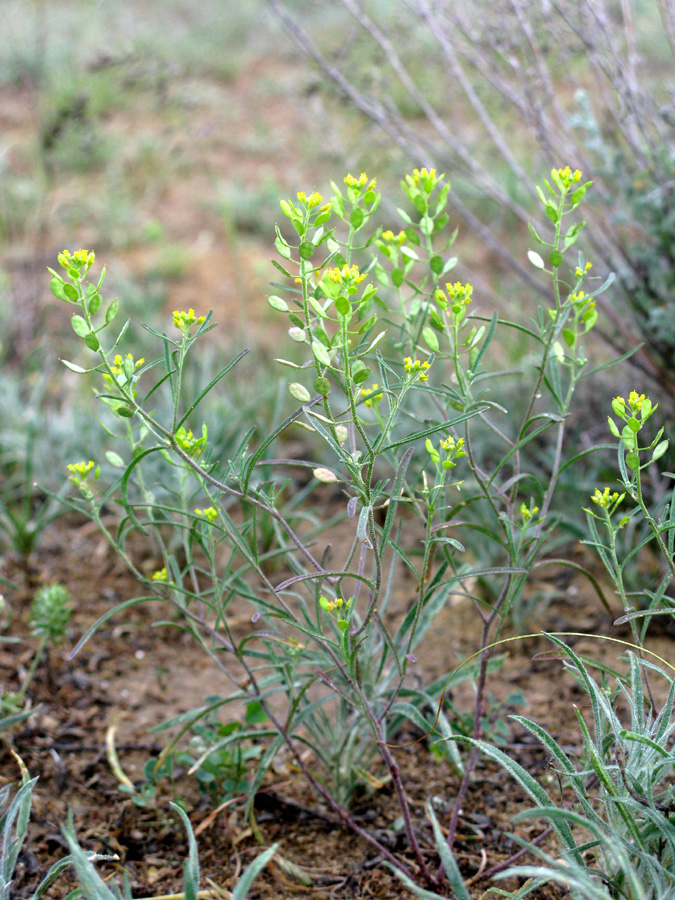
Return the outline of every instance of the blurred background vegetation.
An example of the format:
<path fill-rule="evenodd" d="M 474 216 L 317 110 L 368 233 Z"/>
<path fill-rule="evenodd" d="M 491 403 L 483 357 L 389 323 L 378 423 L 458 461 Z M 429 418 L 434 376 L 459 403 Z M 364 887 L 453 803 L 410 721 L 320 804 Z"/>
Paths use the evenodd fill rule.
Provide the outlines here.
<path fill-rule="evenodd" d="M 519 319 L 534 313 L 543 293 L 526 259 L 529 217 L 538 214 L 533 187 L 553 164 L 578 166 L 597 183 L 587 212 L 592 244 L 586 251 L 599 275 L 614 270 L 617 284 L 603 297 L 605 356 L 645 344 L 633 359 L 634 372 L 611 370 L 602 384 L 590 384 L 573 427 L 577 450 L 606 440 L 603 410 L 611 396 L 634 388 L 651 392 L 672 419 L 675 340 L 675 111 L 673 46 L 675 16 L 669 0 L 509 0 L 462 2 L 458 0 L 245 0 L 148 0 L 122 4 L 106 0 L 3 0 L 0 69 L 0 466 L 5 512 L 21 519 L 21 535 L 53 512 L 31 488 L 33 480 L 56 491 L 63 484 L 65 462 L 104 450 L 105 433 L 81 424 L 102 413 L 88 388 L 59 365 L 75 344 L 68 310 L 48 292 L 45 271 L 63 247 L 93 249 L 110 271 L 106 293 L 119 295 L 125 315 L 136 322 L 128 347 L 137 357 L 149 351 L 140 320 L 165 328 L 173 308 L 214 309 L 219 327 L 194 379 L 247 346 L 253 350 L 237 368 L 237 385 L 207 413 L 224 456 L 245 426 L 283 416 L 278 370 L 270 360 L 284 332 L 264 300 L 276 275 L 270 261 L 279 198 L 300 190 L 327 192 L 329 179 L 365 169 L 392 198 L 400 176 L 414 165 L 438 166 L 453 181 L 451 225 L 460 224 L 458 278 L 472 281 L 483 313 L 497 309 Z M 585 491 L 614 468 L 607 456 L 570 480 L 570 490 Z M 522 365 L 523 346 L 503 348 L 503 368 Z M 381 206 L 381 224 L 396 228 L 395 203 Z M 504 388 L 517 403 L 517 385 Z"/>

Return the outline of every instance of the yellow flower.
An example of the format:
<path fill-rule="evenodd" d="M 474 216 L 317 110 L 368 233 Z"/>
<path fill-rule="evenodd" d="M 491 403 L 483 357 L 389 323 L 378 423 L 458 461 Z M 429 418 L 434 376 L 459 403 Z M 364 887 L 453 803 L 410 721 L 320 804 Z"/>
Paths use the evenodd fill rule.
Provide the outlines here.
<path fill-rule="evenodd" d="M 332 612 L 336 610 L 340 610 L 343 608 L 348 609 L 351 601 L 345 601 L 339 596 L 332 600 L 322 595 L 319 599 L 319 603 L 322 609 L 329 612 Z"/>
<path fill-rule="evenodd" d="M 326 272 L 325 277 L 331 281 L 341 286 L 351 287 L 359 284 L 366 279 L 366 274 L 360 274 L 357 265 L 349 266 L 346 264 L 341 267 L 336 267 L 331 269 Z"/>
<path fill-rule="evenodd" d="M 407 236 L 405 231 L 400 231 L 396 236 L 392 230 L 387 230 L 382 233 L 381 237 L 385 242 L 390 243 L 397 243 L 399 247 L 408 240 Z"/>
<path fill-rule="evenodd" d="M 196 459 L 201 455 L 207 442 L 207 427 L 204 422 L 202 425 L 202 438 L 196 438 L 191 430 L 186 430 L 184 426 L 180 426 L 175 435 L 175 440 L 178 447 L 191 456 Z"/>
<path fill-rule="evenodd" d="M 602 493 L 597 487 L 591 498 L 592 501 L 603 509 L 607 509 L 618 502 L 620 498 L 619 492 L 615 492 L 610 495 L 610 491 L 609 487 L 605 487 Z"/>
<path fill-rule="evenodd" d="M 119 376 L 124 375 L 124 363 L 125 361 L 120 354 L 116 354 L 110 368 L 118 383 L 123 386 L 127 382 L 126 375 L 122 380 Z M 132 353 L 128 353 L 126 359 L 131 360 L 133 364 L 133 368 L 137 369 L 145 364 L 145 359 L 141 358 L 135 361 Z M 102 376 L 106 382 L 111 383 L 113 379 L 107 373 Z"/>
<path fill-rule="evenodd" d="M 91 499 L 93 496 L 88 483 L 89 479 L 89 475 L 94 469 L 93 482 L 97 481 L 100 472 L 100 468 L 95 466 L 94 461 L 90 460 L 87 462 L 80 462 L 66 465 L 70 474 L 69 481 L 73 482 L 87 498 Z"/>
<path fill-rule="evenodd" d="M 90 471 L 94 468 L 95 464 L 94 461 L 89 460 L 88 462 L 81 462 L 67 465 L 67 469 L 74 475 L 79 476 L 79 478 L 71 478 L 71 480 L 79 480 L 86 477 Z"/>
<path fill-rule="evenodd" d="M 623 419 L 630 417 L 639 417 L 643 422 L 652 415 L 659 405 L 652 405 L 650 398 L 633 390 L 629 393 L 628 403 L 620 396 L 615 397 L 612 401 L 612 409 L 617 416 Z"/>
<path fill-rule="evenodd" d="M 312 192 L 308 198 L 305 192 L 297 192 L 297 200 L 304 205 L 310 210 L 318 206 L 322 203 L 322 196 L 317 192 Z"/>
<path fill-rule="evenodd" d="M 371 408 L 375 406 L 376 408 L 383 395 L 382 391 L 378 391 L 379 386 L 377 383 L 373 383 L 372 387 L 360 389 L 362 396 L 369 399 L 365 399 L 365 406 Z"/>
<path fill-rule="evenodd" d="M 212 506 L 204 509 L 195 509 L 195 514 L 200 517 L 203 517 L 207 521 L 211 523 L 215 522 L 218 517 L 218 513 L 216 509 Z"/>
<path fill-rule="evenodd" d="M 177 438 L 177 442 L 182 449 L 187 450 L 191 449 L 195 439 L 191 429 L 183 435 Z"/>
<path fill-rule="evenodd" d="M 85 271 L 91 267 L 95 259 L 95 254 L 84 249 L 80 249 L 71 254 L 68 250 L 64 249 L 57 257 L 59 263 L 64 269 L 73 268 L 79 271 L 84 268 Z"/>
<path fill-rule="evenodd" d="M 629 400 L 629 404 L 634 412 L 641 410 L 643 403 L 646 398 L 644 394 L 638 395 L 636 391 L 630 391 Z"/>
<path fill-rule="evenodd" d="M 368 183 L 368 178 L 365 172 L 362 172 L 358 179 L 353 176 L 349 172 L 344 179 L 344 183 L 349 187 L 360 190 L 367 186 L 370 191 L 376 187 L 376 180 L 372 179 Z"/>
<path fill-rule="evenodd" d="M 175 327 L 185 333 L 192 325 L 201 325 L 205 320 L 205 316 L 196 317 L 195 314 L 194 309 L 190 308 L 187 312 L 183 311 L 173 311 L 173 322 Z"/>
<path fill-rule="evenodd" d="M 418 186 L 423 182 L 429 180 L 434 181 L 436 178 L 436 169 L 434 168 L 428 170 L 425 166 L 421 170 L 416 168 L 412 173 L 412 181 Z"/>
<path fill-rule="evenodd" d="M 449 453 L 453 453 L 457 450 L 461 451 L 464 443 L 464 439 L 460 438 L 456 440 L 452 435 L 449 435 L 447 439 L 440 441 L 440 446 Z"/>
<path fill-rule="evenodd" d="M 458 281 L 453 284 L 451 283 L 446 283 L 449 298 L 455 303 L 460 303 L 464 306 L 468 306 L 471 301 L 473 287 L 470 283 L 463 284 Z"/>
<path fill-rule="evenodd" d="M 572 173 L 569 164 L 564 169 L 560 168 L 557 170 L 557 174 L 564 187 L 568 188 L 573 184 L 579 182 L 583 174 L 577 169 Z"/>
<path fill-rule="evenodd" d="M 164 582 L 170 585 L 175 585 L 175 582 L 173 580 L 169 580 L 166 567 L 162 567 L 164 568 L 157 570 L 152 574 L 151 579 L 157 582 Z"/>
<path fill-rule="evenodd" d="M 429 369 L 431 364 L 427 361 L 421 362 L 418 360 L 413 361 L 411 357 L 406 357 L 404 360 L 404 366 L 407 376 L 412 379 L 417 376 L 421 382 L 428 380 L 427 370 Z"/>
<path fill-rule="evenodd" d="M 539 507 L 534 506 L 530 509 L 525 503 L 521 503 L 520 510 L 523 520 L 524 524 L 528 524 L 533 517 L 539 512 Z"/>

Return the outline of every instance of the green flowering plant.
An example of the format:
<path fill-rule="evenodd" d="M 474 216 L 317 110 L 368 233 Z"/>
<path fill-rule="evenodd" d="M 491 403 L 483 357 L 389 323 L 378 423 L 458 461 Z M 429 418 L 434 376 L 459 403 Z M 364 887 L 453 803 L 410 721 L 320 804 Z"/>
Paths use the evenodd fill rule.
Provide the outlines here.
<path fill-rule="evenodd" d="M 597 489 L 591 499 L 595 507 L 585 509 L 592 538 L 587 543 L 596 549 L 614 584 L 624 612 L 616 623 L 630 622 L 635 642 L 641 646 L 651 617 L 655 615 L 672 615 L 675 601 L 668 592 L 675 578 L 675 485 L 671 491 L 669 500 L 659 515 L 652 514 L 645 499 L 643 488 L 643 472 L 652 467 L 666 454 L 669 444 L 662 426 L 652 439 L 645 441 L 643 428 L 659 407 L 648 397 L 632 389 L 627 400 L 619 395 L 612 400 L 613 416 L 624 424 L 620 427 L 612 416 L 607 417 L 611 434 L 618 440 L 617 455 L 621 491 L 613 491 L 608 487 Z M 628 592 L 626 585 L 626 569 L 647 545 L 655 547 L 663 568 L 663 576 L 658 586 L 645 585 L 638 591 Z M 636 520 L 646 523 L 646 535 L 634 543 L 628 552 L 622 554 L 620 548 L 621 531 Z M 674 479 L 673 473 L 662 473 L 663 477 Z"/>
<path fill-rule="evenodd" d="M 563 652 L 564 666 L 590 698 L 592 728 L 575 706 L 583 750 L 578 760 L 538 723 L 520 716 L 511 717 L 535 736 L 548 753 L 559 783 L 560 799 L 550 794 L 524 767 L 493 744 L 467 736 L 453 735 L 452 740 L 463 741 L 503 766 L 527 794 L 533 806 L 519 813 L 513 820 L 543 819 L 559 844 L 557 854 L 546 853 L 537 845 L 515 838 L 536 860 L 536 864 L 512 866 L 498 864 L 489 871 L 498 878 L 519 877 L 524 883 L 515 891 L 492 888 L 486 893 L 519 900 L 552 883 L 567 889 L 575 900 L 642 900 L 675 897 L 675 867 L 672 782 L 675 685 L 670 664 L 644 647 L 646 630 L 653 616 L 675 614 L 675 599 L 667 592 L 675 576 L 675 489 L 661 516 L 652 516 L 642 493 L 642 472 L 663 457 L 669 446 L 662 427 L 651 440 L 640 437 L 646 423 L 659 406 L 633 389 L 626 400 L 619 395 L 611 402 L 614 416 L 625 423 L 621 429 L 610 415 L 608 425 L 617 442 L 618 463 L 622 492 L 596 488 L 591 498 L 593 506 L 585 509 L 592 539 L 584 542 L 596 549 L 614 584 L 625 613 L 614 624 L 631 624 L 633 640 L 626 674 L 604 669 L 600 685 L 591 675 L 590 665 L 555 635 L 548 637 Z M 644 585 L 638 593 L 626 591 L 625 566 L 651 542 L 658 548 L 666 570 L 659 586 Z M 637 517 L 647 522 L 647 535 L 622 556 L 619 550 L 619 534 Z M 468 898 L 467 888 L 452 859 L 447 866 L 455 896 Z M 524 529 L 535 519 L 538 509 L 521 504 Z M 656 700 L 654 681 L 665 681 L 668 696 L 664 704 Z M 446 849 L 443 836 L 436 834 L 439 853 Z M 607 673 L 616 680 L 614 688 L 609 687 Z M 424 896 L 416 885 L 408 884 L 417 895 Z M 621 646 L 625 641 L 609 637 Z"/>
<path fill-rule="evenodd" d="M 286 321 L 296 360 L 276 359 L 290 373 L 288 391 L 296 408 L 265 435 L 248 431 L 228 460 L 212 454 L 206 422 L 195 438 L 198 406 L 245 355 L 236 356 L 195 396 L 186 396 L 184 375 L 193 346 L 215 327 L 211 315 L 176 310 L 172 320 L 179 337 L 147 328 L 162 348 L 156 359 L 136 361 L 122 350 L 127 325 L 108 338 L 119 310 L 118 300 L 104 305 L 101 292 L 104 270 L 96 282 L 86 280 L 95 257 L 84 251 L 59 255 L 66 277 L 52 271 L 52 292 L 76 308 L 72 326 L 96 360 L 87 368 L 66 361 L 70 370 L 99 378 L 99 397 L 120 419 L 128 451 L 107 458 L 122 471 L 113 483 L 102 488 L 95 461 L 72 465 L 71 479 L 80 491 L 69 504 L 88 513 L 148 593 L 105 614 L 104 620 L 136 603 L 161 598 L 196 639 L 232 691 L 196 713 L 193 722 L 235 702 L 254 704 L 261 714 L 210 747 L 214 754 L 236 741 L 267 741 L 248 794 L 248 811 L 266 773 L 282 746 L 321 800 L 405 877 L 428 888 L 442 883 L 444 869 L 434 871 L 424 848 L 392 744 L 406 721 L 448 739 L 454 731 L 451 709 L 440 703 L 447 675 L 426 686 L 412 676 L 425 636 L 443 605 L 456 593 L 470 599 L 481 623 L 481 648 L 475 669 L 476 698 L 471 717 L 474 742 L 484 736 L 487 675 L 500 661 L 491 651 L 532 570 L 553 560 L 546 556 L 556 524 L 552 501 L 563 463 L 564 432 L 576 384 L 587 373 L 582 341 L 597 321 L 593 299 L 607 284 L 594 286 L 581 253 L 568 265 L 567 256 L 584 228 L 574 215 L 590 183 L 568 169 L 554 170 L 539 195 L 553 228 L 550 238 L 531 232 L 547 259 L 530 250 L 529 260 L 551 278 L 551 308 L 526 325 L 480 314 L 472 285 L 446 280 L 457 259 L 446 255 L 457 235 L 444 236 L 450 185 L 436 170 L 421 168 L 406 176 L 401 185 L 413 211 L 399 210 L 404 226 L 397 234 L 374 223 L 381 199 L 375 179 L 348 175 L 327 201 L 317 192 L 280 201 L 291 231 L 276 230 L 274 265 L 287 281 L 267 301 Z M 341 559 L 315 555 L 301 517 L 295 523 L 283 510 L 281 472 L 290 465 L 312 469 L 315 500 L 325 484 L 340 484 L 351 535 Z M 491 395 L 490 387 L 502 374 L 487 367 L 492 340 L 515 328 L 535 346 L 536 364 L 524 377 L 528 400 L 518 420 Z M 350 813 L 354 796 L 390 782 L 415 871 Z M 325 459 L 301 460 L 269 457 L 287 430 L 301 425 L 325 445 Z M 449 823 L 449 846 L 476 761 L 475 747 L 466 760 L 450 742 L 445 757 L 464 776 Z M 133 530 L 150 535 L 161 559 L 154 576 L 141 573 L 127 540 Z M 178 472 L 180 487 L 159 502 L 143 474 L 154 459 Z M 400 622 L 388 615 L 397 578 L 404 569 L 414 581 L 414 601 Z M 544 484 L 528 472 L 528 449 L 548 439 L 553 465 Z M 249 606 L 253 628 L 243 636 L 230 626 L 233 602 Z M 123 511 L 114 531 L 101 513 L 114 499 Z M 499 439 L 499 453 L 483 454 L 480 436 L 487 432 Z M 410 552 L 402 538 L 411 526 L 419 533 L 419 551 Z M 466 560 L 464 542 L 477 534 L 474 565 Z M 482 565 L 484 544 L 492 543 L 497 564 Z M 168 417 L 156 412 L 157 397 L 169 395 Z M 273 578 L 272 560 L 286 570 L 280 580 Z M 262 539 L 263 521 L 274 539 Z"/>

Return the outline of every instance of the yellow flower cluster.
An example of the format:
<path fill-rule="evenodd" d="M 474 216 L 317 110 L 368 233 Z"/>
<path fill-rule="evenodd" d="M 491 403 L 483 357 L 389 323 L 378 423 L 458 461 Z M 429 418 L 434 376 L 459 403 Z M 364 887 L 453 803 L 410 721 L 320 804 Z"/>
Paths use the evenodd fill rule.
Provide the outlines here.
<path fill-rule="evenodd" d="M 87 498 L 91 499 L 92 495 L 88 484 L 89 475 L 95 468 L 93 479 L 94 483 L 97 480 L 100 469 L 95 467 L 94 461 L 90 460 L 67 465 L 67 468 L 70 473 L 69 480 L 76 485 Z"/>
<path fill-rule="evenodd" d="M 369 183 L 366 173 L 363 171 L 358 179 L 353 176 L 349 172 L 344 178 L 344 183 L 349 187 L 360 190 L 367 186 L 367 190 L 374 190 L 376 186 L 376 179 L 371 179 Z"/>
<path fill-rule="evenodd" d="M 643 394 L 638 395 L 634 390 L 629 393 L 628 405 L 622 397 L 618 396 L 612 401 L 612 406 L 616 414 L 622 416 L 626 416 L 626 404 L 629 408 L 629 412 L 633 414 L 641 411 L 645 402 L 651 410 L 651 401 Z"/>
<path fill-rule="evenodd" d="M 123 370 L 123 363 L 124 361 L 121 355 L 117 354 L 114 358 L 113 364 L 111 367 L 113 374 L 118 375 L 122 374 Z M 126 358 L 132 361 L 135 369 L 139 368 L 145 363 L 145 359 L 142 357 L 135 361 L 134 362 L 133 354 L 128 353 Z"/>
<path fill-rule="evenodd" d="M 218 516 L 218 512 L 213 506 L 203 509 L 195 508 L 195 514 L 200 517 L 203 517 L 207 521 L 211 523 L 215 522 Z"/>
<path fill-rule="evenodd" d="M 184 332 L 194 324 L 201 325 L 205 320 L 205 316 L 196 317 L 195 314 L 194 309 L 190 308 L 187 312 L 183 311 L 173 311 L 173 322 L 175 327 Z"/>
<path fill-rule="evenodd" d="M 309 197 L 303 192 L 297 192 L 297 200 L 304 205 L 310 210 L 318 206 L 322 203 L 322 195 L 317 192 L 311 193 Z M 327 204 L 321 209 L 324 211 L 331 208 L 331 204 Z"/>
<path fill-rule="evenodd" d="M 471 300 L 473 287 L 470 283 L 463 284 L 460 281 L 453 283 L 446 283 L 449 299 L 455 303 L 460 303 L 467 307 Z"/>
<path fill-rule="evenodd" d="M 348 286 L 354 286 L 359 284 L 366 278 L 366 274 L 360 274 L 357 265 L 349 266 L 345 264 L 344 266 L 331 269 L 327 271 L 325 277 L 336 284 Z"/>
<path fill-rule="evenodd" d="M 626 447 L 630 450 L 637 451 L 637 434 L 645 423 L 658 408 L 658 404 L 653 405 L 650 398 L 633 390 L 629 393 L 628 403 L 620 396 L 615 397 L 611 403 L 614 414 L 620 419 L 626 422 L 626 427 L 620 432 L 618 427 L 612 418 L 608 416 L 608 423 L 611 433 L 617 438 L 621 437 Z"/>
<path fill-rule="evenodd" d="M 89 473 L 93 469 L 95 465 L 94 461 L 89 460 L 88 462 L 81 462 L 67 465 L 67 469 L 72 473 L 72 476 L 78 476 L 76 477 L 71 477 L 70 480 L 76 482 L 86 478 Z"/>
<path fill-rule="evenodd" d="M 401 230 L 396 236 L 392 230 L 385 230 L 381 236 L 382 240 L 388 243 L 395 243 L 399 246 L 406 242 L 407 236 L 405 232 Z"/>
<path fill-rule="evenodd" d="M 570 297 L 570 302 L 577 307 L 575 315 L 579 316 L 585 324 L 589 319 L 596 307 L 596 302 L 588 297 L 589 295 L 585 291 L 580 291 L 573 293 Z M 597 317 L 593 316 L 593 323 Z"/>
<path fill-rule="evenodd" d="M 534 506 L 530 509 L 525 503 L 521 503 L 520 510 L 523 520 L 525 524 L 529 523 L 534 516 L 539 512 L 539 507 Z"/>
<path fill-rule="evenodd" d="M 174 581 L 168 579 L 168 575 L 166 567 L 161 568 L 153 573 L 151 577 L 153 581 L 160 582 L 164 582 L 170 585 L 175 585 Z"/>
<path fill-rule="evenodd" d="M 373 383 L 372 387 L 368 388 L 363 388 L 361 391 L 362 396 L 369 399 L 365 399 L 365 406 L 371 408 L 379 403 L 383 395 L 382 391 L 378 391 L 379 384 Z"/>
<path fill-rule="evenodd" d="M 342 598 L 338 596 L 335 600 L 329 600 L 322 596 L 320 599 L 320 606 L 327 611 L 331 612 L 342 609 L 344 607 L 346 608 L 349 604 L 344 602 Z"/>
<path fill-rule="evenodd" d="M 592 262 L 587 262 L 583 270 L 579 266 L 575 270 L 575 276 L 580 279 L 584 274 L 589 272 L 592 267 Z"/>
<path fill-rule="evenodd" d="M 72 254 L 67 250 L 63 250 L 57 257 L 60 264 L 63 268 L 67 268 L 72 267 L 79 270 L 84 267 L 90 268 L 95 259 L 95 254 L 84 249 L 79 249 Z"/>
<path fill-rule="evenodd" d="M 187 452 L 189 452 L 194 449 L 198 439 L 195 438 L 192 431 L 188 430 L 183 433 L 176 433 L 176 442 L 180 448 Z"/>
<path fill-rule="evenodd" d="M 411 177 L 414 184 L 419 185 L 428 179 L 436 179 L 436 169 L 434 168 L 428 170 L 425 166 L 421 169 L 414 169 Z"/>
<path fill-rule="evenodd" d="M 445 439 L 441 439 L 439 443 L 440 449 L 444 451 L 445 455 L 443 460 L 439 451 L 428 437 L 425 442 L 425 447 L 430 456 L 432 461 L 438 470 L 443 472 L 455 468 L 456 461 L 467 455 L 463 449 L 464 443 L 464 439 L 455 439 L 451 434 Z M 455 486 L 459 486 L 463 482 L 458 482 Z"/>
<path fill-rule="evenodd" d="M 644 394 L 638 395 L 636 391 L 630 391 L 629 400 L 629 404 L 634 411 L 640 411 L 646 398 Z"/>
<path fill-rule="evenodd" d="M 560 168 L 557 171 L 560 180 L 565 188 L 569 188 L 573 184 L 579 182 L 582 176 L 581 170 L 576 169 L 573 174 L 568 164 L 564 169 Z"/>
<path fill-rule="evenodd" d="M 409 379 L 419 374 L 419 380 L 424 381 L 428 380 L 427 370 L 431 367 L 429 361 L 420 362 L 418 359 L 413 361 L 411 357 L 406 357 L 404 360 L 404 367 Z"/>
<path fill-rule="evenodd" d="M 597 487 L 591 498 L 591 500 L 603 509 L 607 509 L 619 500 L 620 496 L 617 491 L 611 494 L 609 487 L 606 487 L 602 493 Z"/>
<path fill-rule="evenodd" d="M 452 435 L 449 435 L 447 439 L 440 441 L 440 446 L 449 454 L 453 454 L 456 452 L 461 455 L 465 455 L 462 450 L 464 443 L 464 439 L 460 438 L 456 440 Z"/>

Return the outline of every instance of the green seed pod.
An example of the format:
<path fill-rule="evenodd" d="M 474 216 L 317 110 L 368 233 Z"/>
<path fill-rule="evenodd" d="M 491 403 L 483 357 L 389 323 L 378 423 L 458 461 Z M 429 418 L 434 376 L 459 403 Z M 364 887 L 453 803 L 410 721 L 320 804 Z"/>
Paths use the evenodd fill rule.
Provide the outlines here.
<path fill-rule="evenodd" d="M 331 387 L 330 382 L 327 378 L 319 377 L 314 380 L 313 385 L 314 390 L 323 396 L 327 395 L 329 392 Z"/>

